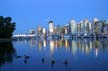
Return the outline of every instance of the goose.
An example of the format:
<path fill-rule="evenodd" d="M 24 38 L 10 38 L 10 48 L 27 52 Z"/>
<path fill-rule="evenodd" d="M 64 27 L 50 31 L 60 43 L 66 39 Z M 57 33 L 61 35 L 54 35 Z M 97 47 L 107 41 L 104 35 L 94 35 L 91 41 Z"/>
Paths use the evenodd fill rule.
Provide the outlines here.
<path fill-rule="evenodd" d="M 24 55 L 25 57 L 25 59 L 29 59 L 31 57 L 29 56 Z"/>
<path fill-rule="evenodd" d="M 52 68 L 55 63 L 55 60 L 51 60 Z"/>
<path fill-rule="evenodd" d="M 16 56 L 16 59 L 18 59 L 22 57 L 23 56 Z"/>
<path fill-rule="evenodd" d="M 67 67 L 68 64 L 68 60 L 65 60 L 64 63 Z"/>
<path fill-rule="evenodd" d="M 41 60 L 44 65 L 45 60 L 43 57 Z"/>
<path fill-rule="evenodd" d="M 52 59 L 51 64 L 55 64 L 55 60 L 53 60 Z"/>
<path fill-rule="evenodd" d="M 24 63 L 27 64 L 28 63 L 27 59 L 24 59 Z"/>

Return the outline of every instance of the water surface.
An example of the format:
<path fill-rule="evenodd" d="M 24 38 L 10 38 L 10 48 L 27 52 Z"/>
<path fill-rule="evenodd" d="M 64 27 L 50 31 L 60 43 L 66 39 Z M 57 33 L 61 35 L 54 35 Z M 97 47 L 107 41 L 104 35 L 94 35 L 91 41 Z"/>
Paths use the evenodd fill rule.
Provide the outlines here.
<path fill-rule="evenodd" d="M 21 41 L 15 41 L 8 43 L 1 43 L 0 41 L 0 71 L 25 71 L 23 70 L 30 71 L 65 71 L 108 71 L 108 41 L 105 39 L 96 40 L 84 39 L 76 39 L 74 40 L 33 40 L 25 41 L 27 40 Z"/>

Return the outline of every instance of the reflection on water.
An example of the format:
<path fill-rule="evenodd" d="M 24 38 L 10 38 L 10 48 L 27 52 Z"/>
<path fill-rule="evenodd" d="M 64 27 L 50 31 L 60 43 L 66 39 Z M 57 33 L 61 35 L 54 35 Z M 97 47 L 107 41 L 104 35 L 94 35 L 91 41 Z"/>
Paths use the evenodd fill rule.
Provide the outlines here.
<path fill-rule="evenodd" d="M 15 54 L 15 48 L 14 50 L 13 46 L 11 42 L 0 42 L 0 66 L 2 66 L 4 64 L 8 63 L 12 63 L 13 62 L 13 58 Z"/>
<path fill-rule="evenodd" d="M 34 40 L 30 40 L 30 47 L 35 47 L 36 43 L 36 41 Z M 25 41 L 25 43 L 26 43 L 26 42 Z"/>
<path fill-rule="evenodd" d="M 108 70 L 108 41 L 105 39 L 93 40 L 89 39 L 85 39 L 67 40 L 48 40 L 42 39 L 44 40 L 39 40 L 21 41 L 13 41 L 13 44 L 15 48 L 14 50 L 13 46 L 12 48 L 12 43 L 10 44 L 11 43 L 4 45 L 6 44 L 0 44 L 0 47 L 6 47 L 4 48 L 0 48 L 0 57 L 1 57 L 0 61 L 0 65 L 5 64 L 5 62 L 13 62 L 13 64 L 12 66 L 10 65 L 7 70 L 5 65 L 2 70 L 6 69 L 6 70 L 7 71 L 9 69 L 10 70 L 17 71 L 17 69 L 23 70 L 30 71 L 31 69 L 35 71 L 36 70 L 41 71 L 45 70 L 49 71 L 53 70 L 54 71 L 60 70 L 65 71 L 73 71 L 71 70 L 79 71 L 81 70 L 86 71 L 90 70 L 99 71 Z M 15 50 L 16 50 L 17 55 L 14 61 L 12 61 L 13 57 L 14 57 L 13 55 L 15 54 Z M 10 58 L 8 61 L 8 57 Z"/>
<path fill-rule="evenodd" d="M 87 40 L 81 39 L 83 40 L 79 39 L 81 40 L 47 40 L 43 39 L 45 40 L 37 40 L 39 41 L 34 40 L 30 40 L 30 44 L 29 42 L 31 48 L 32 47 L 35 46 L 33 47 L 38 46 L 39 50 L 42 50 L 42 48 L 46 48 L 46 47 L 50 46 L 50 52 L 53 53 L 56 48 L 64 48 L 70 50 L 68 51 L 73 53 L 73 54 L 77 53 L 78 49 L 79 50 L 83 53 L 88 54 L 93 50 L 94 51 L 96 56 L 98 56 L 99 50 L 101 47 L 104 51 L 107 47 L 108 49 L 108 41 L 106 40 L 93 40 L 87 39 L 89 40 L 85 39 Z"/>
<path fill-rule="evenodd" d="M 48 42 L 51 42 L 49 43 L 50 45 L 50 50 L 52 54 L 54 51 L 54 41 L 52 40 Z"/>
<path fill-rule="evenodd" d="M 101 48 L 105 49 L 108 48 L 108 41 L 106 40 L 86 40 L 88 39 L 84 40 L 79 39 L 81 40 L 47 40 L 43 39 L 45 40 L 37 40 L 39 41 L 34 40 L 30 40 L 30 47 L 34 46 L 38 46 L 39 50 L 43 49 L 41 48 L 43 47 L 47 48 L 45 47 L 50 46 L 50 52 L 53 53 L 55 48 L 62 48 L 69 49 L 71 53 L 72 51 L 73 54 L 77 53 L 78 50 L 81 50 L 82 53 L 89 54 L 91 50 L 92 51 L 93 50 L 94 51 L 96 56 L 98 55 L 100 47 Z M 48 45 L 47 43 L 48 41 Z M 39 44 L 36 44 L 37 43 Z"/>
<path fill-rule="evenodd" d="M 46 40 L 44 38 L 43 43 L 43 47 L 44 47 L 48 46 L 46 44 Z"/>

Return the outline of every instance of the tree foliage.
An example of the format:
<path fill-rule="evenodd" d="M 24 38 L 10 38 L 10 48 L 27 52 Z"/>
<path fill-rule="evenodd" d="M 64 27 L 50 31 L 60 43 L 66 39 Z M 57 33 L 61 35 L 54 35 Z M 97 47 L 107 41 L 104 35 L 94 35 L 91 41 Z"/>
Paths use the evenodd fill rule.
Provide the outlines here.
<path fill-rule="evenodd" d="M 16 25 L 16 23 L 14 22 L 12 22 L 12 18 L 10 17 L 5 17 L 5 18 L 2 16 L 0 16 L 0 38 L 11 38 L 12 36 L 13 31 L 14 32 Z"/>

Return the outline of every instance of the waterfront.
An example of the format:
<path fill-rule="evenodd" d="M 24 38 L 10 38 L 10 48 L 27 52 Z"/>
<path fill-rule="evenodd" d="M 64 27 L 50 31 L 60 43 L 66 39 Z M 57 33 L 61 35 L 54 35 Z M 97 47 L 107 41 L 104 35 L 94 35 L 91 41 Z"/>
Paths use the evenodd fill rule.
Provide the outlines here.
<path fill-rule="evenodd" d="M 13 35 L 12 40 L 17 40 L 15 41 L 24 40 L 29 40 L 33 39 L 37 40 L 44 39 L 48 40 L 53 39 L 59 40 L 62 39 L 80 39 L 78 38 L 83 39 L 98 39 L 103 38 L 104 39 L 108 39 L 108 34 L 72 34 L 62 35 L 58 34 L 60 35 L 55 34 L 51 35 L 41 35 L 41 36 L 33 34 L 19 34 L 17 35 Z"/>
<path fill-rule="evenodd" d="M 23 70 L 30 71 L 37 71 L 35 70 L 42 71 L 77 71 L 104 71 L 102 70 L 107 71 L 108 69 L 108 41 L 105 39 L 94 40 L 88 39 L 76 39 L 74 40 L 33 40 L 25 41 L 27 40 L 21 41 L 14 41 L 11 43 L 6 44 L 0 43 L 0 71 L 25 71 Z"/>

